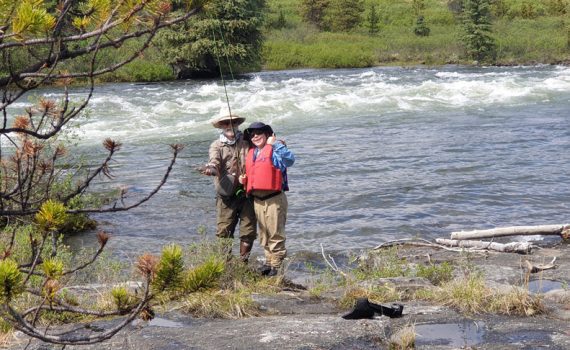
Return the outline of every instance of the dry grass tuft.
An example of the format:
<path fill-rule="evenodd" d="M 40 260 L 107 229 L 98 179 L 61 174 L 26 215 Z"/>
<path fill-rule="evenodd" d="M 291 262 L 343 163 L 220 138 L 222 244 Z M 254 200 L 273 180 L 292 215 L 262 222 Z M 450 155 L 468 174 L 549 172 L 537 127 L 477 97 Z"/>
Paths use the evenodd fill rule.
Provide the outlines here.
<path fill-rule="evenodd" d="M 457 309 L 461 312 L 468 314 L 494 313 L 511 315 L 530 316 L 545 312 L 545 308 L 543 304 L 540 296 L 531 294 L 528 290 L 520 288 L 513 288 L 506 292 L 487 287 L 482 276 L 478 274 L 472 274 L 470 275 L 444 284 L 434 292 L 430 293 L 417 293 L 416 297 L 432 300 Z"/>
<path fill-rule="evenodd" d="M 531 316 L 545 312 L 545 307 L 542 301 L 542 297 L 539 295 L 532 295 L 527 289 L 517 288 L 513 288 L 510 292 L 506 293 L 498 294 L 489 301 L 488 307 L 490 312 L 501 314 Z"/>
<path fill-rule="evenodd" d="M 12 329 L 8 329 L 6 330 L 2 330 L 0 333 L 0 348 L 5 349 L 15 348 L 16 346 L 17 340 L 15 336 L 15 331 Z"/>
<path fill-rule="evenodd" d="M 403 350 L 414 349 L 415 347 L 416 334 L 415 329 L 415 324 L 405 324 L 402 328 L 398 329 L 390 336 L 389 341 L 389 349 L 394 350 Z"/>
<path fill-rule="evenodd" d="M 245 291 L 236 291 L 238 292 L 223 290 L 218 291 L 198 292 L 189 294 L 184 301 L 184 309 L 197 317 L 233 319 L 256 316 L 260 315 L 259 310 L 251 297 L 250 293 Z"/>

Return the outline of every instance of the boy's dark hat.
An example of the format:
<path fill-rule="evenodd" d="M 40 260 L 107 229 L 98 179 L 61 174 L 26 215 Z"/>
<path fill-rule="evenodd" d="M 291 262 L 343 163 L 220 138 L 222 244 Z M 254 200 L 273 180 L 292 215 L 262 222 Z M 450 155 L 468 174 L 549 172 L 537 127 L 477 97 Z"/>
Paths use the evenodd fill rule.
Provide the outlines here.
<path fill-rule="evenodd" d="M 254 122 L 250 124 L 250 125 L 244 132 L 244 139 L 247 140 L 251 140 L 251 132 L 255 130 L 259 130 L 263 131 L 266 135 L 271 135 L 274 133 L 271 127 L 271 126 L 265 124 L 261 122 Z"/>

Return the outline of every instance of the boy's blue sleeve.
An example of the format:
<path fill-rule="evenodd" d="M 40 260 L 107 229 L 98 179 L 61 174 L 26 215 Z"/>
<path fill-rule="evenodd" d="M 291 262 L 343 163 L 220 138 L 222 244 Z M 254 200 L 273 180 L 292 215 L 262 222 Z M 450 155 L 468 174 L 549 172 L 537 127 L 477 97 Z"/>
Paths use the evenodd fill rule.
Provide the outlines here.
<path fill-rule="evenodd" d="M 272 161 L 274 166 L 280 169 L 283 173 L 287 167 L 291 167 L 295 161 L 295 157 L 293 153 L 286 146 L 280 142 L 278 142 L 273 145 Z"/>

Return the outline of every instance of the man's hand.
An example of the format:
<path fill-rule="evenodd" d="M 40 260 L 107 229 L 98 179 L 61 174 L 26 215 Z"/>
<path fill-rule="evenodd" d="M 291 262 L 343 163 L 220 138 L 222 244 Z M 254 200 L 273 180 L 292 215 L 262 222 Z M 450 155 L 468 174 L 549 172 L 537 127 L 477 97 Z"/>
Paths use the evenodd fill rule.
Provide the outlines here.
<path fill-rule="evenodd" d="M 247 176 L 244 174 L 243 174 L 239 176 L 238 180 L 240 184 L 245 185 L 247 181 Z"/>
<path fill-rule="evenodd" d="M 197 168 L 198 171 L 202 174 L 208 176 L 213 176 L 217 175 L 217 172 L 215 167 L 211 164 L 207 164 Z"/>

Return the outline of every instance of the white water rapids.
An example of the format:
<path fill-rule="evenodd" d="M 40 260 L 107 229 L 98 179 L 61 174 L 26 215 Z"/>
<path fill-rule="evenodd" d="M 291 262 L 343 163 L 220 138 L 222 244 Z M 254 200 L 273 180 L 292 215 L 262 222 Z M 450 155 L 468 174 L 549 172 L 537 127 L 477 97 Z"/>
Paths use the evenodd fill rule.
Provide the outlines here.
<path fill-rule="evenodd" d="M 558 66 L 483 68 L 449 66 L 436 68 L 389 68 L 264 72 L 243 76 L 226 83 L 232 111 L 247 118 L 246 125 L 257 120 L 271 124 L 279 137 L 285 138 L 298 159 L 290 171 L 289 215 L 287 225 L 289 251 L 318 250 L 321 243 L 330 250 L 367 248 L 388 240 L 416 236 L 426 238 L 447 237 L 451 231 L 518 225 L 559 224 L 569 222 L 570 171 L 570 68 Z M 123 252 L 159 251 L 164 244 L 174 242 L 184 245 L 199 239 L 198 227 L 204 227 L 209 236 L 215 231 L 214 191 L 210 179 L 199 175 L 192 167 L 207 161 L 208 144 L 218 136 L 208 121 L 227 109 L 221 81 L 185 81 L 153 84 L 111 84 L 97 87 L 89 108 L 89 117 L 81 122 L 79 149 L 94 163 L 103 156 L 100 145 L 104 138 L 111 137 L 125 144 L 115 164 L 116 182 L 105 181 L 104 187 L 129 186 L 132 196 L 142 196 L 157 184 L 168 160 L 170 143 L 184 143 L 186 147 L 164 190 L 143 207 L 126 213 L 95 216 L 114 237 L 112 247 Z M 81 99 L 82 91 L 77 90 L 73 95 Z M 59 92 L 44 91 L 53 97 Z M 20 108 L 26 105 L 25 101 L 14 106 Z"/>

